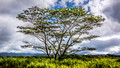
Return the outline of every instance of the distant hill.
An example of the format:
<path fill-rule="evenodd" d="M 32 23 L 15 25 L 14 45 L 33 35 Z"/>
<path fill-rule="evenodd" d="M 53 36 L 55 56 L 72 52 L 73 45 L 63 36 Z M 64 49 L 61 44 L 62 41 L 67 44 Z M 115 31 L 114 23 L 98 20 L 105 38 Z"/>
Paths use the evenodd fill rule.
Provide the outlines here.
<path fill-rule="evenodd" d="M 7 56 L 37 56 L 40 55 L 38 56 L 45 55 L 47 54 L 37 53 L 14 53 L 2 52 L 1 54 L 0 52 L 0 56 L 4 56 L 2 57 Z M 86 54 L 86 56 L 114 56 L 112 57 L 116 56 L 119 56 L 120 58 L 120 55 L 107 54 L 98 54 L 94 55 L 90 54 Z M 82 54 L 71 54 L 74 55 L 84 55 Z"/>
<path fill-rule="evenodd" d="M 12 53 L 2 52 L 4 53 L 0 53 L 0 56 L 30 56 L 41 55 L 45 55 L 47 54 L 35 53 Z"/>

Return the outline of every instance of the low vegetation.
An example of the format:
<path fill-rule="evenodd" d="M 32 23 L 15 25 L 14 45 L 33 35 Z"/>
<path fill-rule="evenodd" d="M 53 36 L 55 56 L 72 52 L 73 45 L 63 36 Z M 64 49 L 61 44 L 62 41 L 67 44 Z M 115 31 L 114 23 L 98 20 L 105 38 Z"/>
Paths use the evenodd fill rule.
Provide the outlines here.
<path fill-rule="evenodd" d="M 45 56 L 26 56 L 10 57 L 1 57 L 0 60 L 0 68 L 120 68 L 120 57 L 118 56 L 119 57 L 111 56 L 94 56 L 88 55 L 84 56 L 86 55 L 81 56 L 75 55 L 70 55 L 68 56 L 62 57 L 57 60 L 53 59 L 50 60 L 50 59 Z"/>

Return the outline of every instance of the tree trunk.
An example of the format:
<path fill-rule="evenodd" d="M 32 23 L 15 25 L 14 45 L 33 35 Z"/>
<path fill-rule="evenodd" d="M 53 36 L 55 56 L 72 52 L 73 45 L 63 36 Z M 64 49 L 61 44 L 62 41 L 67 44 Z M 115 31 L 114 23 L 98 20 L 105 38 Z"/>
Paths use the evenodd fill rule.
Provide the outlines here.
<path fill-rule="evenodd" d="M 55 54 L 55 61 L 57 58 L 57 54 Z"/>
<path fill-rule="evenodd" d="M 49 54 L 48 53 L 48 57 L 51 61 L 51 58 Z"/>
<path fill-rule="evenodd" d="M 55 55 L 54 59 L 57 60 L 58 58 L 58 54 L 55 54 Z"/>

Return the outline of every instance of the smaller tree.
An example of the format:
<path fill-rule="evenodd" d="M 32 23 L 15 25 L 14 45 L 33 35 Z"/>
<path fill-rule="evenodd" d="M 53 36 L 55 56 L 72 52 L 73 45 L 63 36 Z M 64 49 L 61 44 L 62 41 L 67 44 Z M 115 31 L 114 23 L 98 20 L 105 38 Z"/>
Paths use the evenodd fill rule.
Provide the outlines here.
<path fill-rule="evenodd" d="M 79 47 L 76 49 L 72 48 L 77 44 L 82 43 L 82 41 L 86 40 L 90 40 L 99 36 L 94 35 L 89 35 L 89 31 L 93 29 L 95 27 L 99 27 L 103 24 L 99 22 L 106 20 L 100 16 L 95 16 L 90 13 L 88 13 L 81 8 L 83 7 L 76 7 L 72 8 L 66 7 L 67 8 L 50 9 L 45 9 L 47 8 L 42 9 L 36 6 L 34 7 L 27 9 L 29 10 L 24 10 L 24 12 L 20 14 L 19 13 L 17 17 L 19 20 L 23 20 L 24 22 L 28 22 L 33 26 L 19 26 L 17 27 L 21 30 L 18 32 L 21 32 L 25 34 L 31 35 L 37 38 L 41 42 L 45 44 L 37 46 L 28 42 L 25 42 L 28 44 L 21 47 L 29 47 L 33 48 L 38 49 L 47 54 L 49 58 L 50 56 L 51 58 L 51 54 L 53 54 L 55 59 L 56 59 L 61 56 L 64 56 L 66 54 L 70 54 L 75 53 L 79 51 L 88 50 L 95 50 L 95 48 L 83 47 Z"/>

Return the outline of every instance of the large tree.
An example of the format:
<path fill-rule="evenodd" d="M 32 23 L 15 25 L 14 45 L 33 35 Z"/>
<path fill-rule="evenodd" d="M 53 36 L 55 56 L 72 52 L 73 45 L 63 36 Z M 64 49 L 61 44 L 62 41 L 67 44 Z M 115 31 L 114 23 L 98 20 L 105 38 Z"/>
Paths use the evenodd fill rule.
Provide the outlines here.
<path fill-rule="evenodd" d="M 28 9 L 29 10 L 24 10 L 24 12 L 20 14 L 18 14 L 17 18 L 25 22 L 28 22 L 32 25 L 28 26 L 19 26 L 17 27 L 21 30 L 18 32 L 21 32 L 25 34 L 31 35 L 37 38 L 40 42 L 44 43 L 44 45 L 35 45 L 28 42 L 25 43 L 27 44 L 21 47 L 29 47 L 34 48 L 43 52 L 47 54 L 49 58 L 50 56 L 51 58 L 51 54 L 53 55 L 55 59 L 56 59 L 61 56 L 64 56 L 66 54 L 70 54 L 75 53 L 79 51 L 88 50 L 95 50 L 95 48 L 84 47 L 80 47 L 74 48 L 72 47 L 77 45 L 76 44 L 82 43 L 82 41 L 90 40 L 99 36 L 94 35 L 89 35 L 89 31 L 92 30 L 93 30 L 94 27 L 99 27 L 103 24 L 100 22 L 106 20 L 100 16 L 94 16 L 93 14 L 89 13 L 88 13 L 81 7 L 76 7 L 70 8 L 70 7 L 54 9 L 45 9 L 47 8 L 42 9 L 36 6 L 33 7 Z"/>

